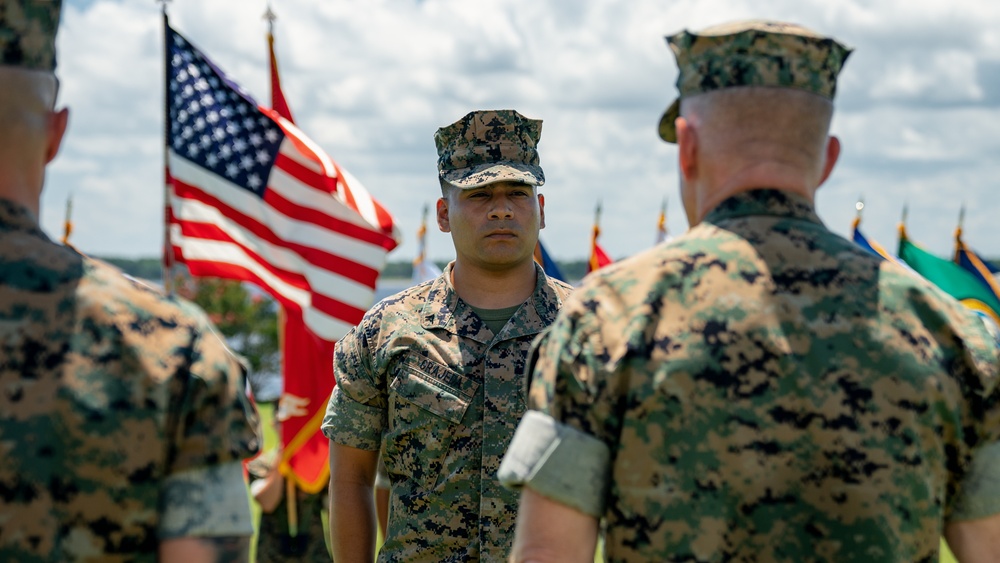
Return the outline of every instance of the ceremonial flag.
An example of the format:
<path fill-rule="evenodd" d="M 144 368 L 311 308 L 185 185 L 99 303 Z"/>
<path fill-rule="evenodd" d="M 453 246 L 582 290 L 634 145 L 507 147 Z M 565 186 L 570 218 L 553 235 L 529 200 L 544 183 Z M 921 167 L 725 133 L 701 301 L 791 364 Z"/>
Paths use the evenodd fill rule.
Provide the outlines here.
<path fill-rule="evenodd" d="M 964 216 L 965 210 L 963 205 L 960 213 L 959 224 L 955 232 L 955 251 L 954 262 L 960 265 L 979 279 L 983 283 L 989 287 L 991 291 L 1000 296 L 1000 286 L 994 276 L 1000 269 L 989 262 L 983 259 L 975 252 L 965 244 L 962 238 L 962 225 L 964 221 Z"/>
<path fill-rule="evenodd" d="M 985 287 L 988 292 L 1000 301 L 1000 283 L 994 275 L 999 269 L 983 259 L 974 251 L 966 245 L 962 238 L 962 224 L 964 216 L 964 206 L 960 216 L 959 225 L 955 232 L 955 251 L 954 262 L 968 272 Z M 995 310 L 996 315 L 980 312 L 981 315 L 988 319 L 992 319 L 995 323 L 986 323 L 992 334 L 1000 343 L 1000 310 Z"/>
<path fill-rule="evenodd" d="M 164 16 L 166 43 L 167 156 L 169 243 L 173 258 L 186 264 L 192 275 L 251 281 L 271 294 L 284 308 L 288 319 L 284 346 L 301 346 L 291 357 L 319 354 L 330 358 L 333 343 L 359 321 L 373 300 L 375 283 L 389 251 L 398 246 L 398 234 L 390 215 L 345 171 L 337 166 L 318 146 L 278 112 L 260 105 L 168 24 Z M 328 397 L 333 385 L 332 375 L 310 378 L 311 384 L 326 387 L 303 392 L 303 400 L 285 406 L 293 412 L 305 411 L 295 437 L 285 445 L 292 453 L 310 459 L 308 464 L 285 467 L 300 489 L 316 493 L 327 484 L 326 463 L 314 462 L 326 449 L 309 451 L 323 414 L 323 400 L 314 400 L 318 396 Z M 308 465 L 314 473 L 302 473 Z"/>
<path fill-rule="evenodd" d="M 869 252 L 886 260 L 894 263 L 908 270 L 913 270 L 907 264 L 894 255 L 888 252 L 885 248 L 875 241 L 871 240 L 864 236 L 860 229 L 860 212 L 855 219 L 852 226 L 852 240 L 857 244 Z"/>
<path fill-rule="evenodd" d="M 543 269 L 547 276 L 557 279 L 561 281 L 566 281 L 554 260 L 552 259 L 539 238 L 536 244 L 536 248 L 534 252 L 534 259 Z"/>
<path fill-rule="evenodd" d="M 899 228 L 899 258 L 908 264 L 911 268 L 974 311 L 1000 325 L 1000 298 L 978 278 L 958 264 L 933 255 L 909 240 L 906 233 L 905 226 L 901 224 Z"/>
<path fill-rule="evenodd" d="M 595 211 L 595 218 L 592 232 L 591 243 L 591 249 L 588 261 L 587 273 L 595 271 L 614 262 L 598 243 L 600 232 L 599 221 L 600 223 L 601 206 L 599 202 Z"/>
<path fill-rule="evenodd" d="M 429 212 L 429 208 L 426 204 L 423 209 L 421 223 L 417 233 L 417 239 L 418 249 L 416 257 L 413 262 L 412 277 L 412 281 L 414 285 L 418 284 L 437 277 L 443 272 L 432 262 L 426 259 L 426 243 L 427 219 Z"/>

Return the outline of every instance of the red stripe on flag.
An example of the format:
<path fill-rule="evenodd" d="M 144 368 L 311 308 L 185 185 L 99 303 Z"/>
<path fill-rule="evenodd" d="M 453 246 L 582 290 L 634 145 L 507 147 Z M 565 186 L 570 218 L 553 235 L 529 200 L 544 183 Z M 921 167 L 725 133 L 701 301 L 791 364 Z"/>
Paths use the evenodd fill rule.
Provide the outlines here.
<path fill-rule="evenodd" d="M 267 289 L 269 285 L 253 271 L 242 266 L 230 263 L 205 260 L 184 260 L 182 247 L 174 245 L 174 258 L 186 264 L 192 276 L 199 277 L 204 277 L 208 276 L 253 283 L 259 287 Z M 301 307 L 295 302 L 274 291 L 271 295 L 285 307 L 300 311 Z"/>
<path fill-rule="evenodd" d="M 175 179 L 175 193 L 178 197 L 199 201 L 218 210 L 222 214 L 244 230 L 275 246 L 286 248 L 297 253 L 305 260 L 319 268 L 331 271 L 371 287 L 375 285 L 379 272 L 375 269 L 331 253 L 282 239 L 262 223 L 231 208 L 228 204 L 196 187 Z"/>
<path fill-rule="evenodd" d="M 344 321 L 350 324 L 355 325 L 359 323 L 367 310 L 356 307 L 335 299 L 326 295 L 314 294 L 312 297 L 312 307 L 333 317 Z"/>
<path fill-rule="evenodd" d="M 276 157 L 275 166 L 284 171 L 297 180 L 304 186 L 325 193 L 332 195 L 336 194 L 336 178 L 330 177 L 319 173 L 309 168 L 303 164 L 279 152 Z"/>
<path fill-rule="evenodd" d="M 281 269 L 266 261 L 257 253 L 235 240 L 219 227 L 210 224 L 185 221 L 175 221 L 185 238 L 229 243 L 239 248 L 252 260 L 287 284 L 305 291 L 311 291 L 307 278 L 299 273 Z"/>

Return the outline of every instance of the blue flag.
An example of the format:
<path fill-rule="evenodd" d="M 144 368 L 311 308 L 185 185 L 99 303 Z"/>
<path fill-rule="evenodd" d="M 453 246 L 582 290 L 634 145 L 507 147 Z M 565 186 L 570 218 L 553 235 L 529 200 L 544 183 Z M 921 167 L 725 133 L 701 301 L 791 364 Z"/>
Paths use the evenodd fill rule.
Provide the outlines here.
<path fill-rule="evenodd" d="M 534 258 L 537 263 L 541 265 L 547 276 L 557 279 L 561 281 L 566 281 L 554 260 L 550 256 L 539 238 L 534 253 Z"/>

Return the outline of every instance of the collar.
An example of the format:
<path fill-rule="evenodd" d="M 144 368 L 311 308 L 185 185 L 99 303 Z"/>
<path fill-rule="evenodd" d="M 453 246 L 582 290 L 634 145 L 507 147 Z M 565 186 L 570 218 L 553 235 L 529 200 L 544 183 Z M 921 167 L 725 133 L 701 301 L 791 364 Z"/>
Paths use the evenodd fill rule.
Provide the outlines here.
<path fill-rule="evenodd" d="M 814 205 L 808 201 L 805 197 L 785 191 L 767 188 L 763 188 L 744 192 L 735 195 L 725 200 L 706 215 L 704 222 L 715 224 L 728 219 L 763 215 L 799 219 L 819 224 L 823 224 L 815 211 Z"/>
<path fill-rule="evenodd" d="M 0 198 L 0 231 L 22 231 L 31 234 L 45 236 L 39 225 L 38 218 L 26 207 L 19 203 L 4 198 Z"/>
<path fill-rule="evenodd" d="M 461 300 L 450 281 L 454 265 L 453 260 L 431 284 L 426 300 L 420 312 L 422 327 L 426 329 L 441 329 L 483 343 L 488 343 L 493 340 L 505 340 L 538 333 L 551 323 L 561 304 L 561 299 L 550 285 L 542 268 L 535 263 L 536 285 L 532 294 L 507 324 L 496 339 L 467 303 Z"/>

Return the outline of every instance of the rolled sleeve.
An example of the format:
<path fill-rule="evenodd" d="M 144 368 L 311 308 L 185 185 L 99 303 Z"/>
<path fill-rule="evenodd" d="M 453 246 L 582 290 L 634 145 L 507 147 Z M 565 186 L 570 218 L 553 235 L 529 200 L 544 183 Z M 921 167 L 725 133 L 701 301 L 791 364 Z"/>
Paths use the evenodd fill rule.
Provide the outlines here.
<path fill-rule="evenodd" d="M 969 471 L 968 471 L 963 480 L 961 489 L 953 505 L 948 521 L 960 521 L 980 519 L 1000 514 L 1000 443 L 993 443 L 976 451 Z"/>
<path fill-rule="evenodd" d="M 383 408 L 367 405 L 356 401 L 349 397 L 341 387 L 337 386 L 334 390 L 329 402 L 321 427 L 323 434 L 335 443 L 365 450 L 379 450 L 383 431 L 386 425 L 386 412 Z"/>
<path fill-rule="evenodd" d="M 372 368 L 371 352 L 364 334 L 364 328 L 370 320 L 366 317 L 362 324 L 348 332 L 338 343 L 335 351 L 334 370 L 337 383 L 330 398 L 321 427 L 323 434 L 335 443 L 365 450 L 379 450 L 382 433 L 386 426 L 386 386 L 380 370 Z"/>
<path fill-rule="evenodd" d="M 216 537 L 249 536 L 253 533 L 253 521 L 243 474 L 243 468 L 241 462 L 230 462 L 220 465 L 190 470 L 170 475 L 163 484 L 163 503 L 158 535 L 161 540 L 182 537 Z"/>
<path fill-rule="evenodd" d="M 501 483 L 510 488 L 527 487 L 544 496 L 599 519 L 604 513 L 610 477 L 610 451 L 606 444 L 596 438 L 564 424 L 541 412 L 528 411 L 520 422 L 510 446 L 499 468 L 498 477 Z"/>

